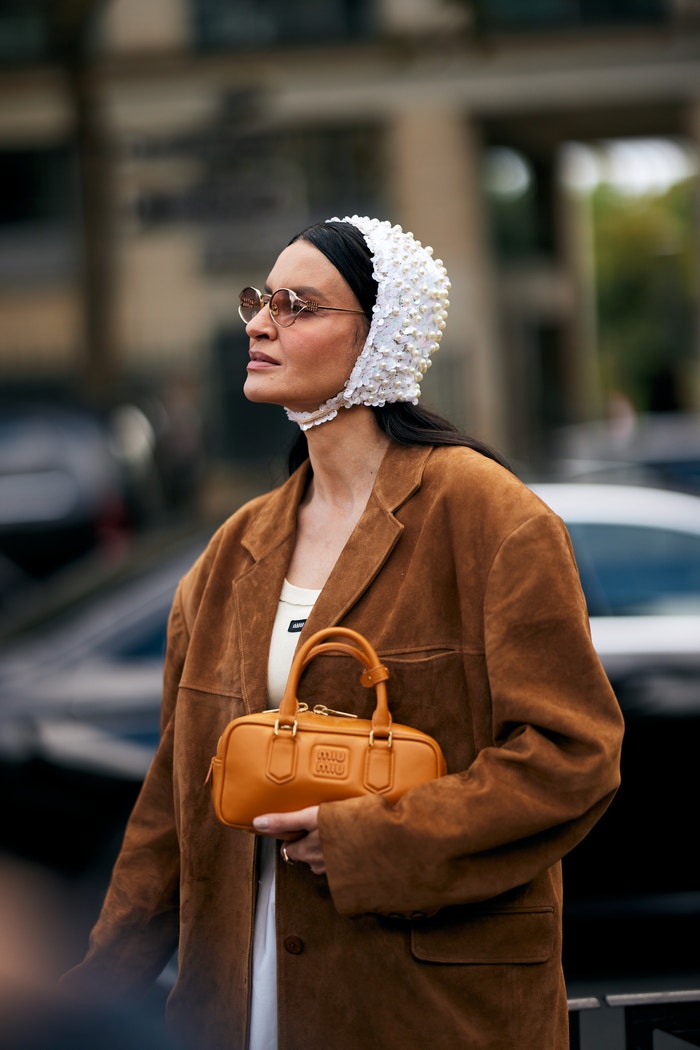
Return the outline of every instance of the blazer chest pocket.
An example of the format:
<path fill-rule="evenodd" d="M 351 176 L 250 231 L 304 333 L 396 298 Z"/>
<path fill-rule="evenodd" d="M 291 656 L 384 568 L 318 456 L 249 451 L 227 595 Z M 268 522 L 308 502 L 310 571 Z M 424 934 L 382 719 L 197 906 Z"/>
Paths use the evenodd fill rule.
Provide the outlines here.
<path fill-rule="evenodd" d="M 447 908 L 429 918 L 412 924 L 411 946 L 414 957 L 425 962 L 449 964 L 530 964 L 547 962 L 552 956 L 555 940 L 555 919 L 553 907 L 544 905 L 516 908 L 487 910 L 465 907 Z"/>

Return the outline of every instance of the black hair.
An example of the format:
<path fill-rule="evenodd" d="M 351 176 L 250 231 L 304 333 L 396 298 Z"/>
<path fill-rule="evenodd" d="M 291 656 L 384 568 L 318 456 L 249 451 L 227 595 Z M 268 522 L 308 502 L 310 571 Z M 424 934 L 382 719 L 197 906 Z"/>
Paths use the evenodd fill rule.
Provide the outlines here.
<path fill-rule="evenodd" d="M 396 443 L 406 445 L 454 446 L 468 447 L 491 459 L 512 472 L 512 467 L 504 456 L 486 443 L 463 433 L 451 422 L 435 412 L 408 402 L 394 402 L 372 407 L 379 428 Z M 288 455 L 287 462 L 289 473 L 293 473 L 308 457 L 308 445 L 305 433 L 300 430 L 293 443 Z"/>
<path fill-rule="evenodd" d="M 361 231 L 353 224 L 341 222 L 325 222 L 311 225 L 291 240 L 289 244 L 302 240 L 308 241 L 322 253 L 340 273 L 346 281 L 363 309 L 368 322 L 371 322 L 372 310 L 377 296 L 378 286 L 373 274 L 372 255 Z"/>
<path fill-rule="evenodd" d="M 332 221 L 313 224 L 291 239 L 289 244 L 302 240 L 309 241 L 326 257 L 345 279 L 359 302 L 369 323 L 377 294 L 377 284 L 373 274 L 372 255 L 361 231 L 350 223 Z M 491 459 L 510 470 L 512 469 L 504 457 L 484 442 L 462 433 L 453 423 L 434 412 L 407 402 L 394 402 L 373 408 L 378 427 L 397 443 L 407 445 L 456 446 L 468 447 Z M 308 446 L 305 433 L 300 431 L 288 454 L 288 467 L 290 474 L 308 457 Z"/>

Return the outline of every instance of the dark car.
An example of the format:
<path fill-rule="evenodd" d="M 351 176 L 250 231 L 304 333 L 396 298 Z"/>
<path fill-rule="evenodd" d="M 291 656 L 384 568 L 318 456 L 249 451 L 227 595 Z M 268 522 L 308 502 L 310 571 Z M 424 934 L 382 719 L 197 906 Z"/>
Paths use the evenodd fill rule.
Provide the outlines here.
<path fill-rule="evenodd" d="M 675 412 L 638 415 L 628 412 L 606 421 L 594 421 L 561 428 L 552 435 L 552 478 L 557 481 L 619 483 L 632 483 L 700 494 L 700 414 Z"/>
<path fill-rule="evenodd" d="M 677 935 L 700 925 L 700 877 L 695 844 L 693 806 L 697 791 L 696 754 L 700 745 L 700 498 L 661 490 L 588 484 L 533 486 L 569 525 L 588 601 L 593 639 L 622 706 L 627 726 L 623 754 L 623 785 L 608 812 L 565 861 L 565 949 L 569 974 L 625 967 L 657 970 L 667 957 L 675 965 L 696 965 L 694 941 Z M 3 825 L 3 845 L 103 887 L 126 821 L 158 739 L 163 649 L 168 611 L 177 582 L 207 541 L 203 533 L 167 552 L 162 543 L 122 581 L 111 579 L 80 600 L 54 624 L 51 617 L 0 645 L 0 788 L 16 819 Z"/>
<path fill-rule="evenodd" d="M 60 586 L 46 588 L 40 603 L 26 602 L 21 617 L 5 615 L 0 626 L 0 718 L 0 792 L 12 804 L 0 826 L 0 849 L 49 866 L 58 873 L 104 880 L 114 858 L 123 827 L 149 765 L 158 740 L 164 649 L 168 613 L 177 583 L 205 545 L 206 536 L 170 537 L 159 534 L 138 546 L 129 562 L 115 569 L 93 568 L 83 586 L 83 572 L 61 580 Z"/>
<path fill-rule="evenodd" d="M 123 477 L 104 425 L 95 415 L 82 409 L 49 404 L 5 404 L 0 407 L 0 554 L 28 578 L 41 578 L 101 545 L 114 541 L 127 526 Z"/>
<path fill-rule="evenodd" d="M 0 402 L 0 614 L 38 582 L 88 556 L 98 554 L 109 560 L 121 557 L 135 535 L 153 527 L 167 515 L 184 508 L 196 491 L 192 465 L 184 455 L 172 452 L 175 419 L 160 423 L 161 434 L 139 405 L 123 404 L 101 413 L 82 405 L 39 401 Z M 169 494 L 174 484 L 167 471 L 176 472 L 181 484 L 177 499 Z M 181 444 L 188 442 L 183 432 Z"/>
<path fill-rule="evenodd" d="M 629 968 L 671 965 L 696 966 L 697 935 L 700 931 L 700 872 L 694 828 L 694 803 L 698 793 L 697 756 L 700 745 L 700 496 L 630 485 L 594 484 L 552 484 L 534 486 L 543 499 L 566 521 L 572 539 L 587 600 L 593 640 L 625 715 L 626 729 L 622 759 L 622 786 L 606 815 L 564 862 L 569 944 L 580 966 L 585 953 L 590 970 L 617 964 Z"/>

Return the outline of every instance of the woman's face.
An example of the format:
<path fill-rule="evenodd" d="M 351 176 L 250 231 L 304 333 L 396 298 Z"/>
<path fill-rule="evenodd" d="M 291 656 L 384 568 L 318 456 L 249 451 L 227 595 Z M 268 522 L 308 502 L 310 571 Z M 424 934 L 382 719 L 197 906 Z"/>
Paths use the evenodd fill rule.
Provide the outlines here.
<path fill-rule="evenodd" d="M 321 404 L 341 391 L 363 346 L 369 327 L 366 318 L 358 314 L 320 310 L 316 313 L 301 312 L 289 328 L 280 328 L 271 320 L 269 308 L 265 306 L 245 327 L 251 343 L 244 394 L 251 401 L 281 405 L 296 411 L 315 411 Z M 281 252 L 268 277 L 264 291 L 272 293 L 279 288 L 289 288 L 303 299 L 310 299 L 321 305 L 358 311 L 361 307 L 346 281 L 324 255 L 308 241 L 295 241 Z"/>

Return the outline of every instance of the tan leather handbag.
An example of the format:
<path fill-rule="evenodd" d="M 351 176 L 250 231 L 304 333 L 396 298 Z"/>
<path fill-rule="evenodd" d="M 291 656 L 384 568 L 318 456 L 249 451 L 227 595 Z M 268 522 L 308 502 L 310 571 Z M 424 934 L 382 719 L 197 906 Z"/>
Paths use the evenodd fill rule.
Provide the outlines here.
<path fill-rule="evenodd" d="M 334 626 L 315 633 L 296 651 L 280 709 L 247 715 L 231 721 L 220 737 L 207 779 L 211 778 L 213 802 L 217 818 L 227 826 L 253 831 L 252 818 L 266 813 L 288 812 L 326 801 L 340 800 L 365 794 L 377 794 L 394 803 L 408 788 L 445 774 L 447 768 L 440 746 L 432 737 L 408 726 L 392 724 L 385 683 L 390 674 L 367 639 L 352 629 Z M 298 683 L 305 668 L 316 656 L 336 651 L 354 656 L 364 667 L 359 680 L 366 687 L 376 689 L 376 706 L 371 721 L 319 705 L 311 711 L 297 700 Z M 328 701 L 335 707 L 339 701 L 334 697 Z"/>

